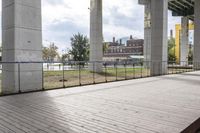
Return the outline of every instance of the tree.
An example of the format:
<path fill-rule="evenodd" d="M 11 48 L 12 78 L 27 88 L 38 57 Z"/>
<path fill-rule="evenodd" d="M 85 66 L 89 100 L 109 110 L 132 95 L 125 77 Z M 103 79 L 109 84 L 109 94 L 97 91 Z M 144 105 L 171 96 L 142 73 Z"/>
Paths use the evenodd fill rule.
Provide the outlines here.
<path fill-rule="evenodd" d="M 104 53 L 108 50 L 109 46 L 109 43 L 105 42 L 103 44 L 103 53 Z"/>
<path fill-rule="evenodd" d="M 171 62 L 175 62 L 176 61 L 175 48 L 175 39 L 174 38 L 170 38 L 168 41 L 168 61 Z"/>
<path fill-rule="evenodd" d="M 72 48 L 69 53 L 72 55 L 74 61 L 88 61 L 89 59 L 89 43 L 88 43 L 89 41 L 87 37 L 88 36 L 81 35 L 83 34 L 78 33 L 78 34 L 73 35 L 73 37 L 71 37 L 71 46 Z"/>
<path fill-rule="evenodd" d="M 70 57 L 70 55 L 66 53 L 62 55 L 62 61 L 68 61 Z"/>
<path fill-rule="evenodd" d="M 42 48 L 43 60 L 45 61 L 49 61 L 49 48 L 48 47 L 44 47 Z"/>
<path fill-rule="evenodd" d="M 54 60 L 58 55 L 59 57 L 58 51 L 58 47 L 53 43 L 52 43 L 48 46 L 50 47 L 43 47 L 43 51 L 42 49 L 43 55 L 43 60 L 48 61 L 54 61 Z"/>

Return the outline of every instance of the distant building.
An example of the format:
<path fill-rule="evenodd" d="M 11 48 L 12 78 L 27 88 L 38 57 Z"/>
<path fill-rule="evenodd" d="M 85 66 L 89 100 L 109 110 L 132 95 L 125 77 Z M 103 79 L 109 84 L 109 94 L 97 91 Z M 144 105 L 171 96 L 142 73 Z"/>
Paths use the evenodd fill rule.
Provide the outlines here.
<path fill-rule="evenodd" d="M 108 46 L 106 50 L 104 51 L 104 55 L 103 60 L 106 61 L 113 61 L 124 60 L 128 60 L 132 59 L 132 58 L 137 56 L 141 58 L 142 58 L 143 54 L 143 50 L 144 40 L 142 39 L 133 39 L 133 38 L 131 35 L 130 37 L 126 42 L 126 44 L 122 44 L 122 40 L 121 39 L 118 41 L 115 40 L 115 37 L 113 37 L 113 42 L 105 42 Z"/>

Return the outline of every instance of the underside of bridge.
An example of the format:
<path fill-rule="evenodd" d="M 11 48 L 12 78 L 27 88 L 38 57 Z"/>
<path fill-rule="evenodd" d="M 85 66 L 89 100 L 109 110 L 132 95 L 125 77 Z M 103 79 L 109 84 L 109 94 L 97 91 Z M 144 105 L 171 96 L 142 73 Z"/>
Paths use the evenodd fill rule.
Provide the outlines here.
<path fill-rule="evenodd" d="M 168 8 L 172 11 L 172 15 L 175 16 L 180 16 L 182 17 L 181 28 L 182 29 L 181 32 L 180 57 L 182 60 L 183 61 L 188 61 L 188 46 L 185 45 L 188 45 L 189 25 L 188 19 L 189 20 L 191 20 L 194 24 L 194 47 L 193 56 L 194 54 L 193 63 L 195 68 L 199 70 L 199 66 L 197 65 L 200 61 L 200 41 L 199 37 L 200 33 L 200 1 L 198 0 L 169 0 L 168 4 L 169 4 Z"/>
<path fill-rule="evenodd" d="M 194 20 L 194 0 L 170 0 L 169 3 L 169 10 L 173 11 L 172 12 L 172 15 L 175 16 L 187 16 L 190 20 Z"/>
<path fill-rule="evenodd" d="M 199 0 L 163 0 L 163 2 L 161 2 L 157 0 L 139 0 L 139 4 L 144 5 L 145 7 L 145 19 L 144 26 L 145 24 L 144 35 L 144 49 L 145 61 L 156 63 L 157 62 L 163 62 L 167 61 L 166 53 L 167 47 L 166 41 L 168 40 L 168 37 L 165 35 L 168 30 L 167 25 L 168 17 L 167 13 L 167 9 L 172 11 L 172 16 L 176 17 L 177 16 L 182 17 L 181 22 L 181 38 L 180 43 L 181 41 L 180 48 L 180 60 L 181 58 L 180 64 L 184 64 L 187 65 L 188 63 L 188 57 L 189 45 L 188 47 L 189 40 L 188 42 L 189 34 L 189 20 L 193 21 L 194 23 L 194 65 L 198 63 L 200 59 L 200 48 L 199 43 L 200 41 L 198 36 L 200 32 L 199 29 L 199 18 L 200 20 L 199 13 L 200 13 L 199 9 L 200 5 L 199 4 Z M 151 71 L 152 75 L 156 75 L 160 72 L 154 72 L 159 69 L 158 68 L 163 70 L 164 71 L 165 71 L 166 67 L 154 67 L 157 65 L 152 65 L 154 66 L 149 66 L 154 69 L 152 70 Z M 158 41 L 161 37 L 163 40 L 159 42 Z M 162 59 L 157 59 L 162 56 Z M 160 31 L 157 30 L 160 29 Z"/>

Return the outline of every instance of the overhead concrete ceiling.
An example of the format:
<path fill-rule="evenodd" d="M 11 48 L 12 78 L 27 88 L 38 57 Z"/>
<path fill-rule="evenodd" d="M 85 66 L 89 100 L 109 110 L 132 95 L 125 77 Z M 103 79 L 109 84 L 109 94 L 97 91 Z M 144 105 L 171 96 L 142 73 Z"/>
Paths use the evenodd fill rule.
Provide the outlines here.
<path fill-rule="evenodd" d="M 194 20 L 194 0 L 169 0 L 169 9 L 172 11 L 172 15 L 175 16 L 188 16 L 190 20 Z"/>

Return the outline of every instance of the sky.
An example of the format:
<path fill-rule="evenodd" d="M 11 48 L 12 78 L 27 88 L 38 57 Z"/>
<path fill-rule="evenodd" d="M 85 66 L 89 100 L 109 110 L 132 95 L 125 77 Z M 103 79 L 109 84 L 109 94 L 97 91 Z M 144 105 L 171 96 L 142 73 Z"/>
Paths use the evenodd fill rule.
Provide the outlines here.
<path fill-rule="evenodd" d="M 89 36 L 89 14 L 90 0 L 42 0 L 42 20 L 43 44 L 47 46 L 50 42 L 54 42 L 59 48 L 59 52 L 65 49 L 70 48 L 70 37 L 79 32 L 85 35 Z M 134 35 L 132 37 L 143 38 L 144 34 L 144 6 L 137 4 L 138 0 L 103 0 L 103 33 L 105 41 L 111 41 L 113 36 L 117 38 L 128 37 L 126 36 Z M 171 17 L 171 12 L 169 12 L 169 20 L 168 25 L 169 23 L 168 29 L 174 29 L 176 23 L 180 23 L 180 17 Z M 1 5 L 1 0 L 0 3 Z"/>

